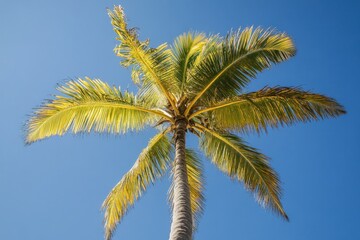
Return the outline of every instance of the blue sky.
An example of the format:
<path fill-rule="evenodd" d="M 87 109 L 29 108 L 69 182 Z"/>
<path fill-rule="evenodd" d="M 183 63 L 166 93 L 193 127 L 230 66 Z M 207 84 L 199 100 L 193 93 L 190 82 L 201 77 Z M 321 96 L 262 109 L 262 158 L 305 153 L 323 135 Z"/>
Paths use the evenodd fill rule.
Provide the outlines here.
<path fill-rule="evenodd" d="M 171 43 L 176 36 L 189 30 L 225 34 L 228 30 L 251 25 L 276 28 L 287 33 L 294 39 L 298 52 L 294 58 L 263 73 L 249 86 L 249 92 L 267 85 L 297 86 L 333 97 L 346 107 L 348 114 L 339 118 L 271 130 L 267 135 L 243 137 L 250 143 L 272 159 L 271 164 L 279 174 L 283 183 L 283 204 L 290 218 L 289 224 L 258 205 L 251 194 L 245 191 L 240 183 L 229 180 L 204 158 L 206 179 L 206 207 L 195 239 L 245 239 L 249 240 L 272 239 L 280 240 L 345 239 L 360 239 L 359 220 L 360 184 L 359 167 L 360 101 L 358 76 L 360 49 L 360 4 L 356 1 L 310 1 L 267 0 L 219 1 L 191 0 L 115 1 L 23 1 L 2 0 L 0 6 L 0 89 L 1 125 L 0 151 L 0 239 L 22 240 L 103 239 L 101 204 L 109 191 L 129 168 L 154 131 L 149 130 L 139 133 L 130 133 L 125 136 L 91 135 L 55 137 L 25 147 L 23 140 L 23 125 L 34 108 L 54 94 L 56 85 L 72 78 L 88 76 L 132 89 L 129 71 L 119 66 L 119 60 L 112 52 L 116 42 L 105 8 L 120 4 L 124 6 L 130 25 L 139 27 L 141 38 L 150 38 L 153 46 L 166 42 Z M 170 225 L 170 214 L 167 202 L 167 192 L 170 182 L 168 175 L 149 189 L 129 212 L 115 234 L 114 239 L 167 239 Z M 197 143 L 190 137 L 188 146 L 197 147 Z"/>

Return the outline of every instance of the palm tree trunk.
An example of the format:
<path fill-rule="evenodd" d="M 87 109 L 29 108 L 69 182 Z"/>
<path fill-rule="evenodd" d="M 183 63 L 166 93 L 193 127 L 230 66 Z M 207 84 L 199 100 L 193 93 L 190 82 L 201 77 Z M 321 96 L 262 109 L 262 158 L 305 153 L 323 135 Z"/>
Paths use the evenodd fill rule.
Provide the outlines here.
<path fill-rule="evenodd" d="M 173 196 L 173 211 L 171 229 L 170 236 L 170 240 L 192 240 L 192 218 L 190 196 L 186 163 L 185 144 L 186 125 L 188 125 L 184 119 L 176 120 L 175 139 L 175 162 L 173 178 L 174 189 Z"/>

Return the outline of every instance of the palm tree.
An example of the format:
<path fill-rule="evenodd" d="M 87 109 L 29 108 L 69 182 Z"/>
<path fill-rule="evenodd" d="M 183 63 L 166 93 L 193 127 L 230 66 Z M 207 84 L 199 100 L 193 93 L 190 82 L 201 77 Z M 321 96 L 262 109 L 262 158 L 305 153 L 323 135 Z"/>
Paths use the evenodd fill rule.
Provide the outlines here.
<path fill-rule="evenodd" d="M 285 34 L 274 31 L 250 28 L 230 32 L 226 37 L 210 36 L 200 33 L 187 33 L 179 36 L 170 48 L 166 43 L 154 48 L 149 48 L 149 41 L 139 41 L 136 28 L 128 28 L 123 9 L 119 6 L 109 13 L 114 30 L 120 43 L 114 50 L 121 59 L 121 64 L 132 69 L 132 78 L 139 91 L 135 94 L 108 85 L 100 80 L 87 78 L 70 81 L 57 89 L 62 93 L 38 108 L 28 122 L 26 143 L 30 143 L 55 135 L 62 135 L 68 131 L 75 133 L 92 131 L 119 134 L 134 130 L 140 130 L 147 126 L 152 126 L 159 130 L 139 156 L 134 165 L 111 191 L 102 205 L 105 211 L 105 238 L 110 239 L 117 225 L 127 211 L 149 186 L 170 170 L 173 179 L 169 194 L 172 210 L 171 240 L 191 240 L 198 219 L 203 209 L 203 174 L 201 161 L 195 151 L 185 147 L 186 134 L 190 132 L 199 137 L 200 148 L 211 162 L 231 178 L 242 182 L 247 189 L 254 193 L 260 204 L 271 209 L 287 220 L 288 218 L 280 201 L 280 189 L 278 176 L 268 163 L 268 158 L 242 140 L 236 133 L 261 133 L 271 128 L 330 117 L 334 117 L 345 113 L 345 109 L 332 98 L 291 87 L 267 87 L 255 92 L 245 92 L 244 88 L 260 72 L 295 55 L 295 48 L 291 39 Z"/>

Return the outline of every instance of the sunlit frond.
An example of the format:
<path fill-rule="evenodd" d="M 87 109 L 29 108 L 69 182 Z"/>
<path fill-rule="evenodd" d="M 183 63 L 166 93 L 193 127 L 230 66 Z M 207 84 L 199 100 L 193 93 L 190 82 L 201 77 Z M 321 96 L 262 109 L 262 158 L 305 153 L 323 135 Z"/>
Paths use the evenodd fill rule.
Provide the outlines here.
<path fill-rule="evenodd" d="M 134 95 L 128 92 L 122 93 L 118 88 L 109 86 L 109 85 L 97 79 L 93 80 L 89 78 L 75 80 L 71 81 L 62 86 L 58 86 L 58 90 L 65 96 L 56 96 L 54 100 L 49 101 L 35 111 L 34 115 L 30 119 L 26 126 L 27 130 L 26 142 L 30 143 L 54 135 L 62 135 L 69 130 L 74 133 L 95 131 L 96 132 L 123 133 L 129 130 L 136 130 L 141 129 L 147 124 L 151 124 L 163 117 L 168 118 L 164 113 L 156 110 L 149 109 L 136 99 Z"/>
<path fill-rule="evenodd" d="M 191 69 L 191 73 L 189 77 L 191 78 L 192 75 L 195 75 L 196 69 L 202 62 L 205 59 L 211 55 L 217 53 L 221 47 L 221 44 L 220 44 L 223 39 L 218 35 L 211 35 L 206 38 L 206 42 L 203 46 L 201 50 L 200 54 L 198 54 L 193 64 L 193 69 Z"/>
<path fill-rule="evenodd" d="M 210 55 L 202 61 L 195 70 L 192 83 L 191 101 L 187 109 L 186 114 L 190 112 L 198 100 L 208 101 L 213 100 L 217 101 L 236 96 L 242 88 L 248 84 L 251 78 L 255 78 L 258 73 L 269 67 L 273 64 L 281 62 L 289 58 L 295 54 L 295 49 L 292 40 L 286 35 L 282 33 L 276 33 L 272 30 L 263 30 L 259 28 L 254 29 L 251 27 L 243 30 L 229 33 L 227 37 L 222 41 L 218 51 Z"/>
<path fill-rule="evenodd" d="M 191 206 L 193 221 L 193 227 L 195 231 L 200 217 L 201 217 L 204 207 L 204 199 L 205 199 L 203 194 L 204 190 L 204 185 L 203 168 L 201 160 L 198 156 L 195 151 L 190 149 L 186 149 L 186 162 L 188 178 L 189 188 L 190 192 Z M 174 185 L 173 181 L 169 191 L 169 202 L 172 208 L 173 198 L 173 191 Z"/>
<path fill-rule="evenodd" d="M 174 64 L 175 78 L 179 86 L 180 93 L 182 93 L 187 80 L 188 79 L 187 74 L 189 70 L 192 66 L 197 57 L 198 57 L 207 41 L 204 34 L 200 33 L 184 33 L 175 39 L 173 47 L 172 46 L 172 51 L 174 59 Z"/>
<path fill-rule="evenodd" d="M 260 204 L 271 209 L 286 219 L 288 219 L 280 201 L 280 183 L 277 175 L 269 165 L 267 157 L 260 153 L 255 149 L 249 146 L 237 136 L 227 132 L 223 131 L 222 132 L 209 129 L 199 125 L 195 127 L 200 131 L 202 131 L 200 146 L 208 158 L 222 171 L 231 177 L 244 183 L 245 187 L 254 193 L 255 193 Z"/>
<path fill-rule="evenodd" d="M 219 102 L 199 110 L 191 115 L 191 118 L 205 113 L 210 113 L 206 115 L 212 119 L 212 124 L 219 128 L 234 130 L 245 132 L 266 130 L 269 127 L 277 127 L 280 125 L 290 125 L 297 122 L 304 122 L 321 119 L 329 117 L 334 117 L 345 113 L 344 108 L 333 99 L 320 94 L 316 94 L 296 88 L 284 87 L 275 87 L 273 88 L 267 87 L 258 91 L 245 94 Z"/>
<path fill-rule="evenodd" d="M 197 155 L 195 151 L 187 149 L 186 156 L 188 179 L 190 190 L 191 205 L 193 220 L 193 225 L 194 229 L 195 229 L 202 214 L 204 207 L 204 196 L 203 194 L 204 190 L 204 186 L 203 167 L 200 159 Z"/>
<path fill-rule="evenodd" d="M 158 108 L 162 108 L 167 105 L 166 98 L 165 100 L 164 96 L 159 88 L 151 82 L 149 81 L 143 81 L 137 92 L 137 97 L 143 101 L 150 107 Z"/>
<path fill-rule="evenodd" d="M 125 15 L 121 6 L 116 6 L 113 11 L 108 11 L 112 24 L 120 42 L 120 44 L 114 49 L 117 55 L 122 58 L 122 65 L 127 67 L 130 66 L 134 69 L 132 75 L 136 83 L 141 85 L 145 82 L 151 83 L 155 85 L 154 87 L 158 88 L 161 95 L 153 97 L 159 98 L 159 104 L 162 96 L 175 108 L 174 98 L 171 94 L 178 84 L 173 84 L 173 72 L 171 66 L 171 52 L 168 48 L 166 43 L 156 48 L 149 48 L 149 41 L 139 41 L 137 31 L 135 28 L 128 28 Z M 163 100 L 162 104 L 166 104 Z"/>
<path fill-rule="evenodd" d="M 155 180 L 163 176 L 170 164 L 171 156 L 172 146 L 166 135 L 166 131 L 165 131 L 158 134 L 150 140 L 148 145 L 141 153 L 133 166 L 122 178 L 109 194 L 104 202 L 102 207 L 105 211 L 105 217 L 104 221 L 105 229 L 105 235 L 107 240 L 110 239 L 117 225 L 128 210 L 142 194 L 150 184 L 154 183 Z"/>

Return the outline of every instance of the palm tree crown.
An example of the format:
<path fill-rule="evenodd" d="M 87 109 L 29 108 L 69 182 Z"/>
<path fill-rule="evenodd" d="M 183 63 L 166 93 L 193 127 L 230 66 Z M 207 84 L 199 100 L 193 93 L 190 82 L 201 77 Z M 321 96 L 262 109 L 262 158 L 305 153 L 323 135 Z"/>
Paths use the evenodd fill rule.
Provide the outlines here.
<path fill-rule="evenodd" d="M 345 113 L 343 107 L 332 98 L 291 87 L 267 87 L 255 92 L 245 92 L 244 88 L 260 72 L 295 55 L 295 48 L 291 39 L 284 33 L 252 27 L 230 32 L 226 37 L 210 36 L 200 33 L 187 33 L 179 36 L 171 47 L 164 43 L 156 48 L 151 48 L 148 41 L 139 41 L 136 28 L 129 28 L 122 8 L 118 6 L 108 13 L 120 44 L 115 48 L 115 52 L 121 59 L 121 65 L 132 68 L 131 78 L 138 88 L 138 93 L 134 94 L 109 85 L 97 79 L 85 78 L 71 81 L 57 88 L 62 94 L 49 101 L 35 111 L 27 125 L 27 144 L 54 135 L 62 135 L 68 131 L 75 133 L 92 131 L 118 134 L 133 130 L 140 130 L 148 126 L 155 126 L 160 132 L 150 140 L 148 145 L 141 153 L 133 166 L 110 192 L 103 204 L 105 212 L 105 229 L 106 239 L 110 239 L 118 223 L 128 210 L 147 188 L 170 169 L 174 180 L 169 192 L 169 197 L 173 211 L 173 221 L 170 239 L 190 239 L 198 218 L 203 210 L 203 175 L 201 161 L 194 150 L 185 149 L 185 133 L 190 132 L 199 137 L 200 148 L 214 165 L 230 177 L 242 181 L 246 188 L 254 193 L 257 199 L 263 206 L 268 207 L 286 219 L 288 218 L 280 201 L 280 188 L 278 176 L 269 165 L 268 158 L 256 149 L 249 146 L 235 133 L 249 133 L 266 131 L 270 127 L 276 127 L 341 115 Z"/>

